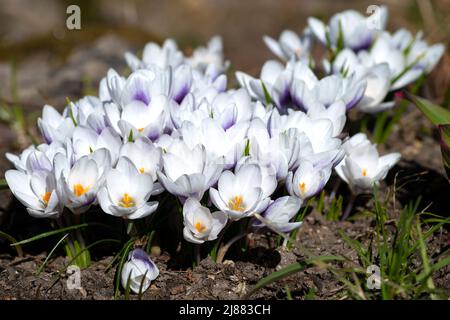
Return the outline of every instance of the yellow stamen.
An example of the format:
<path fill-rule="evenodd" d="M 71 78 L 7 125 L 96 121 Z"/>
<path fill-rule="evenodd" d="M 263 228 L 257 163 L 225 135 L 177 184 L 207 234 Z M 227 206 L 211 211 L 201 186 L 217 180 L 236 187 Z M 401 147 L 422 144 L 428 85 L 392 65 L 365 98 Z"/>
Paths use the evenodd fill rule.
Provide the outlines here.
<path fill-rule="evenodd" d="M 47 206 L 48 204 L 51 196 L 51 192 L 44 192 L 46 193 L 42 195 L 42 199 Z"/>
<path fill-rule="evenodd" d="M 138 131 L 140 132 L 144 131 L 144 128 L 139 128 Z"/>
<path fill-rule="evenodd" d="M 126 208 L 133 207 L 135 206 L 135 202 L 133 197 L 132 197 L 126 193 L 125 192 L 122 198 L 119 203 L 120 206 Z"/>
<path fill-rule="evenodd" d="M 302 181 L 299 185 L 300 192 L 303 194 L 305 193 L 306 189 L 306 184 L 303 182 Z"/>
<path fill-rule="evenodd" d="M 85 194 L 90 189 L 89 185 L 88 187 L 85 187 L 80 184 L 75 184 L 73 187 L 73 191 L 76 196 L 79 197 Z"/>
<path fill-rule="evenodd" d="M 205 231 L 206 227 L 204 225 L 203 226 L 201 222 L 197 221 L 195 225 L 195 229 L 200 233 L 203 233 L 201 232 Z"/>
<path fill-rule="evenodd" d="M 367 170 L 365 167 L 362 172 L 362 174 L 365 178 L 367 174 Z"/>
<path fill-rule="evenodd" d="M 243 212 L 245 210 L 245 206 L 243 202 L 243 197 L 241 196 L 234 196 L 233 199 L 229 200 L 229 204 L 228 205 L 231 210 Z"/>
<path fill-rule="evenodd" d="M 142 173 L 146 172 L 145 171 L 145 169 L 146 168 L 143 167 L 139 168 L 139 172 Z"/>

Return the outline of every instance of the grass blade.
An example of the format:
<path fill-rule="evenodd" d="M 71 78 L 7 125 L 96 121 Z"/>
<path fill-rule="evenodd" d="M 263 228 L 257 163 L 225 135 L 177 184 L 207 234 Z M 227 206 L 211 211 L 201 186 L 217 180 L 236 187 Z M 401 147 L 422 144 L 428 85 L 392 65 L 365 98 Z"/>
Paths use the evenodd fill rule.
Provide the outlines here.
<path fill-rule="evenodd" d="M 406 92 L 406 95 L 411 102 L 415 104 L 434 125 L 445 124 L 450 124 L 450 111 L 443 108 L 423 98 L 418 97 Z"/>
<path fill-rule="evenodd" d="M 13 237 L 6 233 L 2 231 L 0 231 L 0 237 L 2 237 L 6 239 L 13 244 L 18 242 L 17 241 L 14 237 Z M 15 245 L 15 249 L 19 257 L 23 257 L 23 252 L 21 247 L 20 244 L 16 244 L 18 245 Z"/>
<path fill-rule="evenodd" d="M 39 275 L 42 271 L 44 267 L 54 252 L 57 248 L 65 239 L 69 234 L 70 233 L 68 233 L 64 235 L 56 244 L 47 256 L 43 263 L 42 264 L 38 269 L 37 271 L 37 275 Z"/>
<path fill-rule="evenodd" d="M 245 298 L 249 298 L 252 294 L 261 288 L 266 286 L 272 283 L 287 277 L 293 274 L 301 271 L 307 269 L 310 265 L 306 262 L 298 262 L 300 263 L 295 263 L 287 266 L 279 270 L 274 272 L 267 276 L 261 279 L 251 290 L 246 296 Z"/>
<path fill-rule="evenodd" d="M 83 223 L 85 224 L 81 224 L 63 228 L 43 233 L 24 240 L 17 242 L 11 244 L 11 246 L 16 246 L 25 244 L 38 240 L 51 236 L 62 233 L 67 231 L 84 228 L 88 226 L 88 223 Z"/>
<path fill-rule="evenodd" d="M 246 300 L 254 293 L 258 290 L 272 283 L 287 277 L 293 274 L 304 270 L 308 268 L 313 266 L 320 265 L 324 262 L 331 261 L 339 261 L 346 260 L 342 257 L 338 256 L 318 256 L 311 259 L 309 259 L 304 262 L 300 262 L 289 265 L 279 270 L 274 272 L 260 280 L 245 297 Z"/>
<path fill-rule="evenodd" d="M 0 189 L 7 189 L 8 187 L 8 183 L 7 185 L 6 179 L 0 179 Z"/>

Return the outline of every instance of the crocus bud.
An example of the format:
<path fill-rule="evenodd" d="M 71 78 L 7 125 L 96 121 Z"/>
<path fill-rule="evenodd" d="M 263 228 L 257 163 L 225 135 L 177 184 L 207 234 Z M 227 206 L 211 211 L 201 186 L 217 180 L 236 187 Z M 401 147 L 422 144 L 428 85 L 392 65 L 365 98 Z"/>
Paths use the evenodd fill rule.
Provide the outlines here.
<path fill-rule="evenodd" d="M 121 275 L 121 282 L 123 287 L 126 288 L 127 287 L 128 279 L 130 279 L 130 289 L 135 293 L 143 292 L 147 290 L 151 283 L 159 274 L 159 270 L 154 262 L 150 258 L 144 250 L 140 249 L 135 249 L 129 253 L 128 261 L 124 264 Z M 140 288 L 142 283 L 142 290 Z"/>

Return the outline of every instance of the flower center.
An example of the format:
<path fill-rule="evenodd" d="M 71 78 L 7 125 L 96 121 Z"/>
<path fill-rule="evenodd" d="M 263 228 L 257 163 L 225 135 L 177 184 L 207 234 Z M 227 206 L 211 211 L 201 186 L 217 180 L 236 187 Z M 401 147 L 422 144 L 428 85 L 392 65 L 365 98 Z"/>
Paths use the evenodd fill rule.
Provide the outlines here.
<path fill-rule="evenodd" d="M 195 228 L 197 231 L 197 232 L 201 233 L 205 231 L 206 229 L 206 227 L 199 221 L 198 220 L 195 224 Z"/>
<path fill-rule="evenodd" d="M 228 206 L 231 210 L 243 212 L 245 210 L 245 206 L 243 202 L 243 197 L 241 196 L 234 196 L 233 198 L 229 200 Z"/>
<path fill-rule="evenodd" d="M 139 132 L 143 132 L 144 130 L 144 128 L 139 128 L 138 130 Z"/>
<path fill-rule="evenodd" d="M 42 199 L 47 206 L 48 204 L 51 196 L 51 192 L 46 192 L 42 195 Z"/>
<path fill-rule="evenodd" d="M 139 168 L 139 172 L 142 173 L 146 172 L 145 171 L 145 169 L 146 168 L 143 167 Z"/>
<path fill-rule="evenodd" d="M 300 193 L 304 194 L 306 191 L 306 186 L 305 182 L 301 182 L 300 184 L 299 182 L 299 187 Z"/>
<path fill-rule="evenodd" d="M 363 178 L 364 177 L 368 176 L 367 175 L 367 170 L 365 167 L 362 171 Z"/>
<path fill-rule="evenodd" d="M 135 203 L 134 198 L 126 193 L 125 192 L 122 198 L 119 202 L 119 205 L 122 207 L 127 208 L 134 207 L 135 205 Z"/>
<path fill-rule="evenodd" d="M 75 184 L 73 187 L 73 191 L 76 196 L 79 197 L 83 195 L 87 192 L 88 192 L 90 188 L 89 186 L 85 187 L 83 185 L 79 184 Z"/>

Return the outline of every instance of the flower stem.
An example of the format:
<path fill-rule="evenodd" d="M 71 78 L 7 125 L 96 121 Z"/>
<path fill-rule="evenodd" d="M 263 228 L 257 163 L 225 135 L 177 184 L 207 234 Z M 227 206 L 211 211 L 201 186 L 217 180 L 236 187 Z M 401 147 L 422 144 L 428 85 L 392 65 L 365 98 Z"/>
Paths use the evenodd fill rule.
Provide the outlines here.
<path fill-rule="evenodd" d="M 344 212 L 343 213 L 341 220 L 346 220 L 350 214 L 353 208 L 355 201 L 357 197 L 357 195 L 356 195 L 352 192 L 350 195 L 350 197 L 349 202 L 348 202 Z"/>
<path fill-rule="evenodd" d="M 222 245 L 218 251 L 217 257 L 216 259 L 216 263 L 222 263 L 225 256 L 228 250 L 233 244 L 247 235 L 247 232 L 245 231 L 235 236 L 229 240 L 226 244 Z"/>
<path fill-rule="evenodd" d="M 197 267 L 200 263 L 201 259 L 200 244 L 194 244 L 194 252 L 195 264 Z"/>

